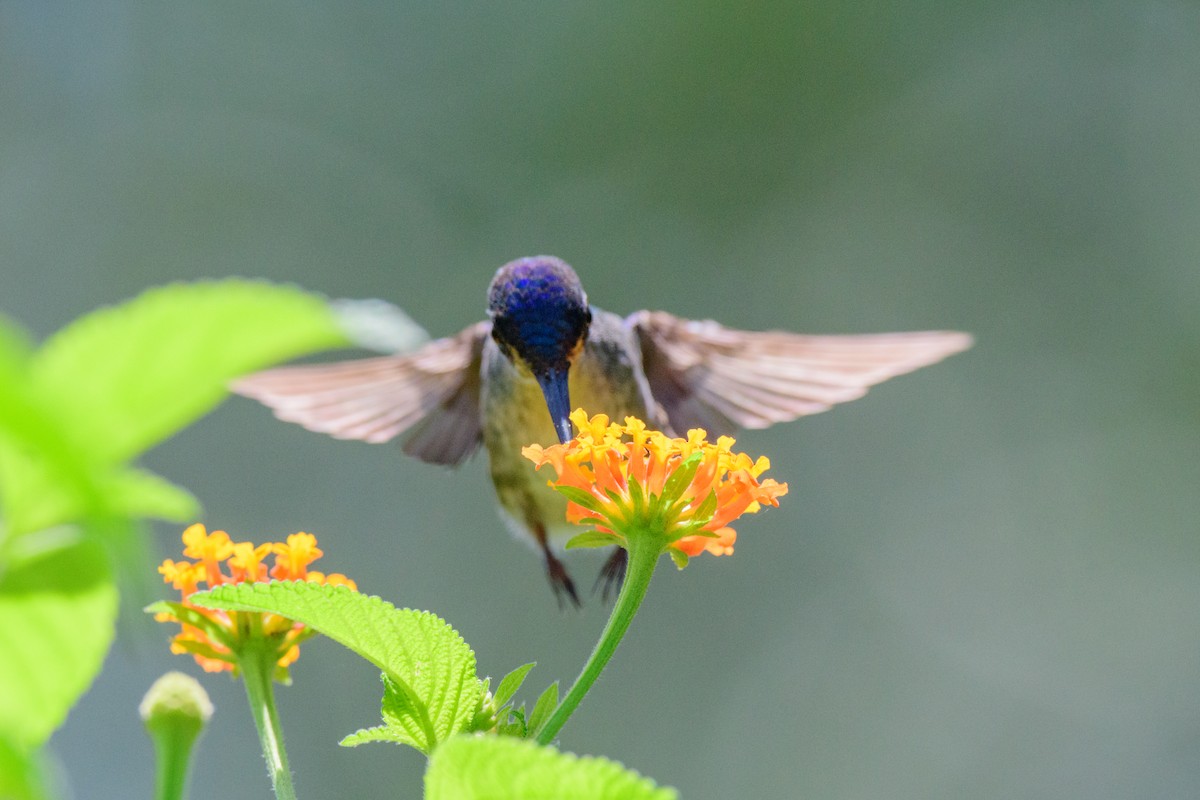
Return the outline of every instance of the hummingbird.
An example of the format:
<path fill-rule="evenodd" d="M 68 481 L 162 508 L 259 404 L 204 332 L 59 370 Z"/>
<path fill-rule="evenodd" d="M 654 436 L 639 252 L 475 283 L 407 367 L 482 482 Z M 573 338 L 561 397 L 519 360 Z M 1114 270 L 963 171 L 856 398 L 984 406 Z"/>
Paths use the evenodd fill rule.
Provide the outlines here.
<path fill-rule="evenodd" d="M 812 335 L 734 330 L 710 320 L 687 320 L 662 311 L 641 310 L 624 317 L 590 305 L 577 273 L 566 262 L 551 255 L 512 260 L 497 270 L 487 293 L 487 318 L 450 337 L 435 340 L 412 352 L 325 364 L 277 368 L 243 377 L 232 390 L 269 406 L 279 418 L 337 438 L 383 443 L 404 434 L 403 451 L 429 464 L 458 465 L 484 445 L 501 515 L 514 534 L 535 546 L 558 601 L 580 605 L 575 583 L 560 558 L 561 546 L 578 530 L 565 519 L 566 503 L 519 453 L 523 445 L 571 441 L 574 432 L 568 415 L 576 406 L 617 419 L 632 415 L 673 436 L 701 427 L 713 438 L 742 428 L 759 429 L 819 412 L 862 396 L 869 386 L 936 362 L 971 346 L 971 336 L 955 331 L 934 331 L 855 335 Z M 624 551 L 617 548 L 599 574 L 606 593 L 624 577 Z"/>

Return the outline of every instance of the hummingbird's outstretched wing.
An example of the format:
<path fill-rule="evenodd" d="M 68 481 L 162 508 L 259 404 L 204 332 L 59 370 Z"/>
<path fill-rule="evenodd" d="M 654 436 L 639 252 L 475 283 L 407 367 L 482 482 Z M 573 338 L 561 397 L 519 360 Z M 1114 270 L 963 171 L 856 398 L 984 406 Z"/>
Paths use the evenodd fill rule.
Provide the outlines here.
<path fill-rule="evenodd" d="M 698 426 L 713 435 L 731 433 L 738 427 L 755 429 L 827 410 L 834 405 L 859 398 L 872 385 L 938 361 L 970 346 L 973 339 L 965 333 L 941 331 L 835 336 L 794 334 L 785 332 L 749 332 L 730 329 L 711 321 L 690 321 L 659 311 L 638 311 L 625 320 L 640 341 L 643 365 L 653 397 L 662 407 L 677 434 Z"/>
<path fill-rule="evenodd" d="M 287 367 L 269 370 L 241 378 L 232 387 L 234 392 L 258 400 L 273 409 L 277 417 L 338 438 L 384 443 L 411 428 L 412 432 L 403 445 L 404 452 L 431 463 L 458 464 L 476 451 L 481 439 L 479 395 L 481 353 L 492 323 L 483 320 L 452 337 L 436 340 L 411 353 L 324 364 Z"/>

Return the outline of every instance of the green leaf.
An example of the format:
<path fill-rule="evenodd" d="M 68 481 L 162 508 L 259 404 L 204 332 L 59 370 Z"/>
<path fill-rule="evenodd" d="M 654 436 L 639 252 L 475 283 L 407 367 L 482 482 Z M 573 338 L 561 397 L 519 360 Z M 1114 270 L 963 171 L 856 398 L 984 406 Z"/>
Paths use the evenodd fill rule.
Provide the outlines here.
<path fill-rule="evenodd" d="M 496 734 L 502 736 L 520 738 L 525 738 L 527 734 L 527 730 L 522 718 L 514 711 L 510 713 L 511 721 L 498 724 L 496 730 Z"/>
<path fill-rule="evenodd" d="M 0 315 L 0 427 L 11 428 L 16 432 L 23 430 L 28 421 L 19 418 L 27 413 L 30 400 L 26 387 L 32 350 L 27 334 L 14 323 Z"/>
<path fill-rule="evenodd" d="M 271 612 L 296 620 L 353 650 L 381 670 L 394 685 L 385 692 L 385 719 L 389 740 L 407 743 L 426 753 L 448 737 L 469 728 L 481 697 L 481 684 L 475 673 L 476 657 L 456 631 L 434 614 L 397 608 L 379 598 L 358 593 L 342 586 L 326 586 L 302 582 L 274 582 L 228 585 L 190 596 L 189 601 L 199 606 L 231 610 Z M 363 739 L 364 731 L 347 738 L 353 742 L 381 740 L 379 735 Z"/>
<path fill-rule="evenodd" d="M 0 320 L 0 490 L 9 536 L 94 516 L 151 516 L 179 521 L 195 516 L 198 506 L 187 493 L 148 473 L 124 470 L 121 464 L 205 413 L 225 395 L 227 382 L 244 372 L 314 350 L 344 345 L 347 341 L 334 314 L 323 300 L 294 288 L 242 281 L 178 285 L 151 290 L 130 302 L 84 316 L 54 335 L 31 359 L 16 330 Z"/>
<path fill-rule="evenodd" d="M 537 663 L 531 662 L 512 670 L 499 683 L 494 694 L 494 701 L 498 707 L 503 707 L 510 701 L 523 683 L 528 674 Z"/>
<path fill-rule="evenodd" d="M 475 712 L 466 727 L 464 732 L 488 731 L 493 730 L 501 721 L 500 705 L 495 702 L 494 698 L 489 692 L 490 678 L 484 678 L 480 684 L 480 697 Z M 506 721 L 508 715 L 504 713 L 504 718 Z"/>
<path fill-rule="evenodd" d="M 381 712 L 385 725 L 358 731 L 343 738 L 339 743 L 343 746 L 355 746 L 368 742 L 379 741 L 413 745 L 412 722 L 425 712 L 420 700 L 411 694 L 406 687 L 391 679 L 387 674 L 383 672 L 381 679 L 384 685 L 384 694 L 381 704 Z"/>
<path fill-rule="evenodd" d="M 591 530 L 579 534 L 571 538 L 565 545 L 565 549 L 592 548 L 620 545 L 625 541 L 614 534 Z"/>
<path fill-rule="evenodd" d="M 662 497 L 666 503 L 674 503 L 692 481 L 698 470 L 702 460 L 702 454 L 697 452 L 690 455 L 679 464 L 668 478 L 664 486 Z"/>
<path fill-rule="evenodd" d="M 679 796 L 674 789 L 662 787 L 611 760 L 593 757 L 580 757 L 528 741 L 506 737 L 482 736 L 458 736 L 444 743 L 431 757 L 425 776 L 425 800 L 671 800 Z"/>
<path fill-rule="evenodd" d="M 512 671 L 501 680 L 494 695 L 487 695 L 487 687 L 490 679 L 485 679 L 483 683 L 484 698 L 481 700 L 480 707 L 470 727 L 470 731 L 492 732 L 501 735 L 525 736 L 526 730 L 523 704 L 520 709 L 511 708 L 510 702 L 530 671 L 536 664 L 528 663 Z"/>
<path fill-rule="evenodd" d="M 530 736 L 535 735 L 557 707 L 559 703 L 558 682 L 556 681 L 545 689 L 536 702 L 529 716 L 527 725 Z"/>
<path fill-rule="evenodd" d="M 497 734 L 504 736 L 515 736 L 521 738 L 528 736 L 528 729 L 525 717 L 525 708 L 523 703 L 520 707 L 508 709 L 508 720 L 499 722 L 497 728 Z"/>
<path fill-rule="evenodd" d="M 644 513 L 646 506 L 646 499 L 642 486 L 639 481 L 630 479 L 627 484 L 633 511 L 636 516 L 640 516 Z"/>
<path fill-rule="evenodd" d="M 103 469 L 81 464 L 80 468 L 90 471 L 82 481 L 65 474 L 59 466 L 0 446 L 0 494 L 4 499 L 10 533 L 18 535 L 96 516 L 163 519 L 178 522 L 194 519 L 199 512 L 199 503 L 189 492 L 148 471 L 123 467 Z"/>
<path fill-rule="evenodd" d="M 393 679 L 385 673 L 380 676 L 385 688 L 381 706 L 381 715 L 388 729 L 397 732 L 403 731 L 404 737 L 415 738 L 421 732 L 413 730 L 413 721 L 426 714 L 427 706 L 408 686 Z"/>
<path fill-rule="evenodd" d="M 95 509 L 103 505 L 105 496 L 101 486 L 101 474 L 66 436 L 61 425 L 32 386 L 28 353 L 15 330 L 0 317 L 0 502 L 3 506 L 7 535 L 12 537 L 51 525 L 79 519 L 80 515 L 66 516 L 56 510 L 65 507 Z"/>
<path fill-rule="evenodd" d="M 27 748 L 40 746 L 60 724 L 75 701 L 87 689 L 101 665 L 113 638 L 118 595 L 109 575 L 106 558 L 96 541 L 84 540 L 69 546 L 47 550 L 40 556 L 9 563 L 7 571 L 0 571 L 0 690 L 0 737 Z"/>
<path fill-rule="evenodd" d="M 7 800 L 44 800 L 49 797 L 44 777 L 45 769 L 37 753 L 28 751 L 12 742 L 0 737 L 0 798 Z"/>
<path fill-rule="evenodd" d="M 15 322 L 0 315 L 0 376 L 9 377 L 9 369 L 22 369 L 22 364 L 26 361 L 33 351 L 32 341 L 28 333 Z"/>
<path fill-rule="evenodd" d="M 704 500 L 696 510 L 692 516 L 694 521 L 702 526 L 709 523 L 712 519 L 718 507 L 718 499 L 715 491 L 710 491 Z"/>
<path fill-rule="evenodd" d="M 200 513 L 200 503 L 190 492 L 149 471 L 133 468 L 117 471 L 106 485 L 115 511 L 122 515 L 135 518 L 152 518 L 180 522 L 194 519 Z"/>
<path fill-rule="evenodd" d="M 228 648 L 232 648 L 237 638 L 225 627 L 204 614 L 191 607 L 178 602 L 168 601 L 159 601 L 149 605 L 144 609 L 147 613 L 154 614 L 167 613 L 180 622 L 197 628 L 204 632 L 207 637 L 223 645 Z"/>
<path fill-rule="evenodd" d="M 13 537 L 73 521 L 98 513 L 105 501 L 100 486 L 104 477 L 87 463 L 69 454 L 59 455 L 48 450 L 36 451 L 15 446 L 11 441 L 0 441 L 0 496 L 8 534 Z"/>
<path fill-rule="evenodd" d="M 240 280 L 216 282 L 174 285 L 152 289 L 124 304 L 99 310 L 80 318 L 52 336 L 35 356 L 32 372 L 35 391 L 55 405 L 56 417 L 66 425 L 73 441 L 85 444 L 88 452 L 111 464 L 128 460 L 206 413 L 225 396 L 228 382 L 244 373 L 317 350 L 346 346 L 349 340 L 325 300 L 295 288 Z"/>
<path fill-rule="evenodd" d="M 385 726 L 377 726 L 367 729 L 361 729 L 344 737 L 339 741 L 339 745 L 346 747 L 354 747 L 368 743 L 385 742 L 394 744 L 411 745 L 408 737 L 401 732 Z"/>
<path fill-rule="evenodd" d="M 555 485 L 553 488 L 570 501 L 584 508 L 597 513 L 604 513 L 604 507 L 601 501 L 595 496 L 589 492 L 574 486 L 564 485 Z"/>
<path fill-rule="evenodd" d="M 671 546 L 667 548 L 667 552 L 678 569 L 681 570 L 685 568 L 689 562 L 689 556 L 676 547 Z"/>

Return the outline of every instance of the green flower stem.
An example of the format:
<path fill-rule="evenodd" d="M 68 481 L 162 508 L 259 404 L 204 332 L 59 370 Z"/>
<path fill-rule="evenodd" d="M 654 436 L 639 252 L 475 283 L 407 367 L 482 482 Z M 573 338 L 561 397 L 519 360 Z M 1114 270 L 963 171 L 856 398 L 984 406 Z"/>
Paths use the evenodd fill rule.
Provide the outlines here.
<path fill-rule="evenodd" d="M 627 537 L 629 544 L 625 578 L 610 617 L 596 646 L 576 681 L 537 735 L 536 741 L 544 745 L 549 744 L 579 705 L 606 666 L 629 627 L 646 593 L 657 562 L 663 551 L 656 536 L 638 535 Z"/>
<path fill-rule="evenodd" d="M 192 747 L 197 735 L 187 736 L 166 736 L 152 736 L 157 762 L 155 797 L 159 800 L 183 800 L 186 796 L 186 791 Z"/>
<path fill-rule="evenodd" d="M 273 677 L 278 654 L 267 640 L 261 638 L 248 640 L 238 656 L 238 665 L 241 671 L 251 709 L 260 738 L 264 756 L 277 800 L 296 800 L 273 692 Z"/>
<path fill-rule="evenodd" d="M 139 712 L 154 746 L 156 755 L 156 800 L 185 800 L 192 748 L 202 732 L 213 711 L 208 695 L 198 681 L 188 675 L 173 671 L 165 674 L 154 682 L 139 705 Z"/>

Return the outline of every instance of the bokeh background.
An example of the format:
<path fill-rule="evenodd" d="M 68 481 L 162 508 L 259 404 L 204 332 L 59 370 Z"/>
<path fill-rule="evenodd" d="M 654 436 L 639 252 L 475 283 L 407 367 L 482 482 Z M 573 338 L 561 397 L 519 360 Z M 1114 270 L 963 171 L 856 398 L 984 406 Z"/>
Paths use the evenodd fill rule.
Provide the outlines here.
<path fill-rule="evenodd" d="M 404 306 L 436 337 L 480 319 L 491 272 L 510 257 L 553 252 L 577 266 L 594 303 L 621 313 L 648 306 L 745 327 L 844 333 L 955 327 L 978 336 L 974 351 L 881 387 L 849 407 L 739 440 L 751 452 L 767 452 L 792 491 L 781 509 L 744 522 L 737 556 L 663 571 L 615 663 L 561 736 L 564 749 L 615 758 L 695 798 L 1180 798 L 1200 794 L 1200 10 L 1191 2 L 1059 2 L 455 4 L 75 3 L 0 0 L 0 310 L 43 337 L 83 312 L 165 282 L 243 274 L 296 283 L 334 297 L 383 297 Z M 317 533 L 327 553 L 323 567 L 350 573 L 367 592 L 444 615 L 475 648 L 485 675 L 537 660 L 524 697 L 577 672 L 605 618 L 597 600 L 580 613 L 559 612 L 533 558 L 497 521 L 481 458 L 452 473 L 407 460 L 396 447 L 337 442 L 278 422 L 252 402 L 236 398 L 144 460 L 202 498 L 207 523 L 259 541 L 302 529 Z M 340 736 L 377 721 L 377 673 L 327 641 L 309 644 L 280 700 L 301 797 L 414 797 L 424 762 L 415 752 L 382 745 L 338 749 Z M 131 613 L 101 676 L 52 743 L 77 799 L 150 797 L 152 757 L 134 709 L 144 689 L 166 668 L 197 669 L 165 651 L 166 632 Z M 270 796 L 240 684 L 207 676 L 218 713 L 200 748 L 194 798 Z M 178 527 L 156 527 L 156 554 L 177 552 Z M 600 562 L 583 554 L 570 561 L 586 583 Z"/>

